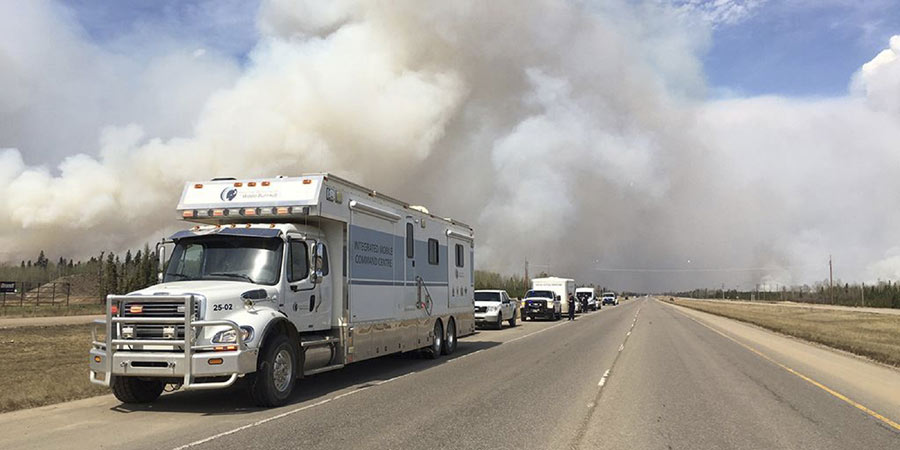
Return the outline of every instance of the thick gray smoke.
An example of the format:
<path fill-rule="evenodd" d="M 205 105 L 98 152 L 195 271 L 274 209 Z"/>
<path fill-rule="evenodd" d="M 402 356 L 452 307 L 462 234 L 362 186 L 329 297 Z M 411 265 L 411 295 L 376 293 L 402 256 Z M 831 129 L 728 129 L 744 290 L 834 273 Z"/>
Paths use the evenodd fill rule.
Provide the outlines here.
<path fill-rule="evenodd" d="M 271 0 L 258 11 L 259 40 L 240 75 L 215 79 L 229 82 L 177 111 L 199 110 L 182 137 L 158 137 L 159 125 L 136 124 L 102 128 L 96 152 L 67 156 L 54 171 L 24 162 L 20 149 L 0 150 L 0 259 L 14 261 L 45 249 L 52 255 L 80 256 L 138 245 L 178 226 L 173 209 L 184 181 L 221 176 L 251 177 L 327 170 L 472 224 L 476 229 L 478 267 L 506 272 L 521 271 L 527 258 L 533 273 L 541 270 L 618 288 L 651 289 L 809 282 L 824 278 L 828 253 L 836 255 L 838 273 L 846 279 L 900 277 L 900 214 L 891 208 L 900 193 L 900 183 L 891 173 L 900 158 L 895 144 L 900 136 L 900 38 L 858 72 L 846 97 L 814 101 L 759 98 L 706 102 L 700 55 L 708 44 L 708 29 L 679 10 L 653 1 L 560 2 L 550 1 L 433 2 L 304 2 Z M 43 96 L 18 91 L 17 103 L 34 106 Z M 0 74 L 14 69 L 0 45 Z M 15 70 L 0 80 L 0 93 L 17 81 Z M 609 269 L 671 268 L 679 271 L 610 271 Z M 21 118 L 16 111 L 0 110 L 0 119 Z M 35 130 L 17 133 L 54 134 L 53 126 Z"/>

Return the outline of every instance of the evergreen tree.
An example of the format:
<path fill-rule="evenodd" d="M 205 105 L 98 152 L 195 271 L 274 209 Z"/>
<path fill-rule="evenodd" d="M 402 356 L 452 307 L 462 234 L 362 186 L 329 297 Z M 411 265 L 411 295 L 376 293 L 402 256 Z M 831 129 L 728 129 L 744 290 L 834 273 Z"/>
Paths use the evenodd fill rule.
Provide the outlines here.
<path fill-rule="evenodd" d="M 47 259 L 43 250 L 41 250 L 37 260 L 36 265 L 45 270 L 47 269 L 49 262 L 49 260 Z"/>

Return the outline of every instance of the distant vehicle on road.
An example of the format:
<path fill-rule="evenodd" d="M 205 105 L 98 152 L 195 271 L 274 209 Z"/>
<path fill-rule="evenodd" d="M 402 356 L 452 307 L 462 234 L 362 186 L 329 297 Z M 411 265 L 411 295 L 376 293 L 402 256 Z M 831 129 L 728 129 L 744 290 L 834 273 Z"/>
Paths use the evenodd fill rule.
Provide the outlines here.
<path fill-rule="evenodd" d="M 595 293 L 594 288 L 588 287 L 576 288 L 576 297 L 579 302 L 586 302 L 587 306 L 587 310 L 592 311 L 596 311 L 599 309 L 598 300 Z"/>
<path fill-rule="evenodd" d="M 619 304 L 618 296 L 613 292 L 604 292 L 601 297 L 601 305 L 612 305 L 614 306 Z"/>
<path fill-rule="evenodd" d="M 505 290 L 474 290 L 475 314 L 475 322 L 477 326 L 492 326 L 496 329 L 501 329 L 503 321 L 508 321 L 510 327 L 516 327 L 516 318 L 517 302 L 512 301 Z"/>
<path fill-rule="evenodd" d="M 548 290 L 553 292 L 555 296 L 558 296 L 561 302 L 560 309 L 560 315 L 564 315 L 568 314 L 568 300 L 570 293 L 573 297 L 575 294 L 575 281 L 572 279 L 556 277 L 548 277 L 544 278 L 538 278 L 532 279 L 532 290 Z"/>
<path fill-rule="evenodd" d="M 542 318 L 552 320 L 559 320 L 562 314 L 560 297 L 550 290 L 539 289 L 535 290 L 531 290 L 526 293 L 524 301 L 525 307 L 521 313 L 523 321 L 529 319 Z"/>

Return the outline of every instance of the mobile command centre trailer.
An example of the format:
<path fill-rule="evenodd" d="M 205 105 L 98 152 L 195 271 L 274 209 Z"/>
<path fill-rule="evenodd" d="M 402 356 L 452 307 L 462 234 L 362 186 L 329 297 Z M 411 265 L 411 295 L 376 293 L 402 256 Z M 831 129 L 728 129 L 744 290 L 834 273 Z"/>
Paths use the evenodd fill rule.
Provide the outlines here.
<path fill-rule="evenodd" d="M 154 401 L 168 383 L 186 389 L 226 388 L 244 376 L 255 402 L 269 407 L 286 403 L 298 378 L 343 367 L 347 364 L 394 353 L 418 350 L 433 358 L 454 352 L 458 337 L 474 333 L 473 228 L 325 173 L 298 177 L 245 180 L 225 179 L 187 183 L 177 209 L 181 218 L 197 225 L 173 235 L 166 243 L 175 246 L 159 284 L 124 296 L 108 296 L 103 329 L 102 338 L 95 333 L 90 362 L 90 381 L 111 387 L 117 398 L 126 403 Z"/>
<path fill-rule="evenodd" d="M 563 315 L 568 314 L 568 298 L 569 294 L 574 296 L 575 292 L 575 281 L 571 279 L 555 277 L 548 277 L 544 278 L 538 278 L 532 279 L 532 290 L 548 290 L 553 292 L 560 297 L 561 305 L 561 312 Z"/>

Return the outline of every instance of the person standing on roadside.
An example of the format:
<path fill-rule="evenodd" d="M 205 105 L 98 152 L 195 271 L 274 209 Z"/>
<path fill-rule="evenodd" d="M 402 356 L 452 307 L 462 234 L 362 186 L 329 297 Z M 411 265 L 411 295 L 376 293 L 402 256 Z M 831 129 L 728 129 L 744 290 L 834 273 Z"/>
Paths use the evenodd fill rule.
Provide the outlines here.
<path fill-rule="evenodd" d="M 575 320 L 575 299 L 573 295 L 574 294 L 569 293 L 568 296 L 568 320 L 571 321 Z"/>

